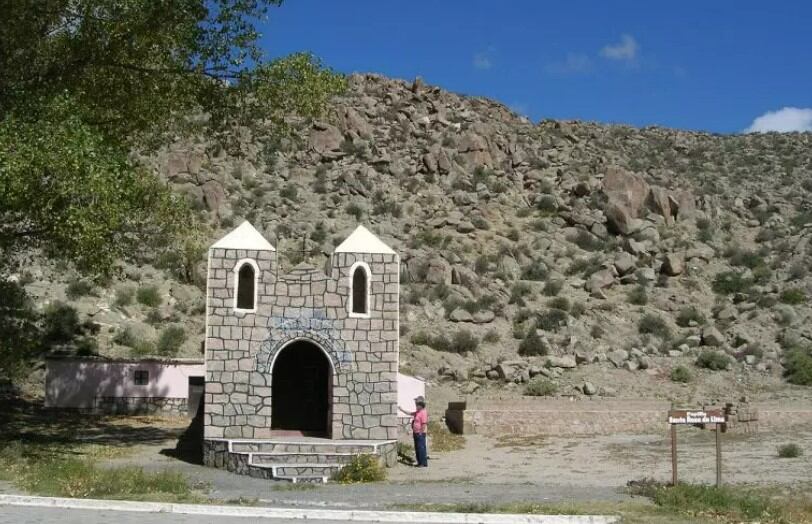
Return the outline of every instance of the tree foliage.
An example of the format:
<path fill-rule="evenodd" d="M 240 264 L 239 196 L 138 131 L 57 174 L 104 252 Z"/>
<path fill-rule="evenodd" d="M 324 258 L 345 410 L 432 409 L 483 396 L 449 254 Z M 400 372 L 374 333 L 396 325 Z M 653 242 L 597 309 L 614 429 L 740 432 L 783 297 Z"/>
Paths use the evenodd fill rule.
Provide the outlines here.
<path fill-rule="evenodd" d="M 0 19 L 0 234 L 0 255 L 32 247 L 42 248 L 48 255 L 73 262 L 87 272 L 107 271 L 114 260 L 160 241 L 172 246 L 194 226 L 184 205 L 153 175 L 140 168 L 132 158 L 132 151 L 145 152 L 180 136 L 195 134 L 221 138 L 219 142 L 232 148 L 246 131 L 261 139 L 284 132 L 286 115 L 314 116 L 320 112 L 331 95 L 343 88 L 343 80 L 306 53 L 268 61 L 262 54 L 256 25 L 279 0 L 44 0 L 40 2 L 8 2 Z"/>

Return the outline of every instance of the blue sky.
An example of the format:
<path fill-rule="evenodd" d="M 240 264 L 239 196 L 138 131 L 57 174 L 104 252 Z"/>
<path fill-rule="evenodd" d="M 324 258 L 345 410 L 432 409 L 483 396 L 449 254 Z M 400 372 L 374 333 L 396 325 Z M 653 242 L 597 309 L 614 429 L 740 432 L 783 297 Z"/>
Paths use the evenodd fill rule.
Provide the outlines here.
<path fill-rule="evenodd" d="M 396 2 L 384 0 L 287 0 L 281 7 L 270 10 L 268 22 L 262 25 L 264 47 L 272 57 L 306 49 L 321 57 L 326 64 L 342 72 L 375 72 L 409 80 L 420 74 L 428 83 L 461 93 L 491 97 L 536 120 L 550 118 L 664 126 L 727 133 L 747 130 L 812 130 L 812 1 L 641 1 L 571 0 L 566 2 L 454 0 Z"/>

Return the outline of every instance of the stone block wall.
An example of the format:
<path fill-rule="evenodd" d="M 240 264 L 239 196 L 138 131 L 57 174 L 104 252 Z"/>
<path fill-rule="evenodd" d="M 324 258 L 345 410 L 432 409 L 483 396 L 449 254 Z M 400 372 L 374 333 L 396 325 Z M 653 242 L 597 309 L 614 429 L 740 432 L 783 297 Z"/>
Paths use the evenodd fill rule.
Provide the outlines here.
<path fill-rule="evenodd" d="M 96 397 L 93 413 L 111 415 L 135 415 L 160 414 L 174 416 L 188 416 L 188 403 L 186 398 L 144 397 Z"/>
<path fill-rule="evenodd" d="M 399 317 L 399 260 L 396 254 L 334 253 L 326 272 L 302 264 L 283 274 L 278 270 L 275 251 L 212 249 L 210 253 L 207 300 L 207 375 L 205 395 L 205 438 L 268 438 L 271 434 L 272 412 L 272 370 L 275 356 L 291 342 L 303 340 L 319 346 L 329 358 L 332 372 L 330 436 L 334 439 L 393 439 L 398 435 L 397 392 Z M 242 259 L 253 259 L 259 267 L 256 312 L 234 311 L 235 268 Z M 348 309 L 351 291 L 350 268 L 357 262 L 364 262 L 370 269 L 368 318 L 357 318 L 350 315 Z"/>

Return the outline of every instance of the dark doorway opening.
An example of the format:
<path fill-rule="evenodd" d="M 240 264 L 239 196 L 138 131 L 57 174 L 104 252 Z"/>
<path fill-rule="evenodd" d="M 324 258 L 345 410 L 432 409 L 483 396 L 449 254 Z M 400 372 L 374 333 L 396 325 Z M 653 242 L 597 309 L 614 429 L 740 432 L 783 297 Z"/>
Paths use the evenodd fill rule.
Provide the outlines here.
<path fill-rule="evenodd" d="M 324 352 L 314 344 L 306 341 L 295 341 L 287 346 L 277 355 L 272 372 L 272 429 L 287 432 L 329 437 L 330 419 L 330 399 L 332 376 L 330 363 Z"/>
<path fill-rule="evenodd" d="M 189 418 L 194 418 L 197 414 L 203 398 L 205 387 L 205 378 L 202 376 L 190 376 L 188 379 L 188 383 L 187 414 Z"/>

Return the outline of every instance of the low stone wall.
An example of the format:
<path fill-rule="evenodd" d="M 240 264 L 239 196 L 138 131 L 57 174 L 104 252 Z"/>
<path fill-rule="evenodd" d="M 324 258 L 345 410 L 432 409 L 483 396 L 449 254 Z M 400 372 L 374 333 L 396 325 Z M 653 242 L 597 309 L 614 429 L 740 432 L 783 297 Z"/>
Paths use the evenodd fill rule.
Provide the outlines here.
<path fill-rule="evenodd" d="M 562 436 L 581 435 L 596 435 L 620 433 L 654 433 L 668 430 L 667 414 L 672 405 L 669 401 L 608 399 L 545 399 L 533 397 L 525 397 L 518 399 L 476 399 L 466 402 L 450 402 L 446 414 L 446 421 L 451 430 L 458 433 L 494 436 L 514 434 Z M 733 406 L 727 430 L 733 432 L 752 432 L 773 430 L 795 426 L 812 424 L 812 404 L 767 402 Z"/>
<path fill-rule="evenodd" d="M 96 397 L 94 404 L 93 412 L 100 414 L 128 415 L 161 414 L 179 416 L 188 416 L 188 403 L 186 398 L 137 397 Z"/>

